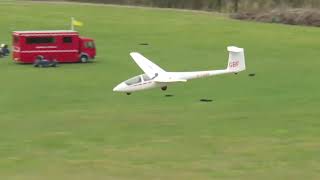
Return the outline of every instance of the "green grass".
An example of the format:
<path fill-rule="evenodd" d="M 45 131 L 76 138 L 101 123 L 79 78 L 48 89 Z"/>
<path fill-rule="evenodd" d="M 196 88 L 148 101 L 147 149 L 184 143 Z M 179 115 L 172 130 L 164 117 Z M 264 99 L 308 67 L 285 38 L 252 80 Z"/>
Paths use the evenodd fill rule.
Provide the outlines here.
<path fill-rule="evenodd" d="M 71 16 L 84 22 L 85 26 L 78 29 L 81 34 L 95 39 L 98 50 L 98 57 L 96 63 L 86 64 L 62 64 L 60 68 L 40 69 L 34 68 L 30 65 L 21 65 L 13 63 L 10 58 L 0 59 L 0 179 L 13 180 L 62 179 L 174 179 L 267 179 L 320 179 L 320 146 L 319 142 L 320 130 L 320 112 L 319 55 L 320 29 L 316 28 L 245 22 L 231 20 L 223 16 L 206 13 L 186 12 L 167 10 L 86 5 L 26 3 L 6 1 L 0 4 L 0 42 L 11 42 L 11 30 L 25 30 L 68 29 Z M 191 81 L 187 83 L 170 86 L 167 92 L 156 89 L 133 94 L 129 96 L 112 92 L 112 88 L 120 82 L 132 76 L 143 73 L 129 57 L 130 51 L 139 51 L 167 70 L 173 71 L 213 69 L 220 69 L 226 67 L 227 57 L 226 47 L 231 44 L 246 48 L 247 71 L 238 75 L 227 75 Z M 198 100 L 204 98 L 212 99 L 213 103 L 203 103 Z M 256 77 L 248 77 L 248 73 L 256 73 Z M 174 94 L 171 98 L 164 97 L 164 94 Z M 140 46 L 139 43 L 149 43 L 149 46 Z"/>

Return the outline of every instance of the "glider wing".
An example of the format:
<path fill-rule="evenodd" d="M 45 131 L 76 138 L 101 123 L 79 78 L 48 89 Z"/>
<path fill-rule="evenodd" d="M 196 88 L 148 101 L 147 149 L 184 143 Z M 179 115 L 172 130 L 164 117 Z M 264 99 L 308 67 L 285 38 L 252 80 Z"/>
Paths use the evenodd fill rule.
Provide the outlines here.
<path fill-rule="evenodd" d="M 163 72 L 165 72 L 164 70 L 157 65 L 152 62 L 140 54 L 136 52 L 129 53 L 133 59 L 137 64 L 144 72 L 146 74 L 151 78 L 154 77 Z"/>

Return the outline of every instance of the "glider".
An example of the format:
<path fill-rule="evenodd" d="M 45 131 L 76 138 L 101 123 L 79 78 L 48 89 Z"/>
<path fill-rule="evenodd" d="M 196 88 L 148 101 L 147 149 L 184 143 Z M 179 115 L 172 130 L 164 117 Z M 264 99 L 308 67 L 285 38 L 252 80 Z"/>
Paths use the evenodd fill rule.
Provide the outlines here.
<path fill-rule="evenodd" d="M 116 86 L 112 91 L 125 93 L 129 95 L 133 92 L 145 90 L 155 88 L 160 88 L 163 90 L 167 90 L 167 86 L 174 83 L 183 82 L 187 82 L 188 80 L 213 76 L 232 73 L 237 73 L 245 70 L 246 68 L 245 64 L 244 49 L 233 46 L 229 46 L 227 49 L 229 53 L 229 56 L 227 68 L 222 70 L 195 71 L 193 72 L 168 72 L 164 70 L 160 67 L 149 60 L 140 54 L 136 52 L 129 53 L 138 66 L 143 70 L 144 74 L 136 76 L 125 81 Z"/>

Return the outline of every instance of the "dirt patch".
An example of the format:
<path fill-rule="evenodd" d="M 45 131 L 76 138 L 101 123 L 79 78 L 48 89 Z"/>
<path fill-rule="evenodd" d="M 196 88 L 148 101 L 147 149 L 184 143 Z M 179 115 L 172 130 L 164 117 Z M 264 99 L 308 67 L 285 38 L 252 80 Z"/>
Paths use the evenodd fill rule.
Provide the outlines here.
<path fill-rule="evenodd" d="M 232 14 L 231 17 L 235 19 L 246 20 L 258 21 L 272 23 L 280 23 L 294 25 L 300 25 L 313 26 L 320 27 L 320 11 L 315 9 L 280 9 L 282 10 L 276 9 L 278 10 L 273 10 L 269 12 L 253 13 L 248 12 L 244 13 L 242 13 Z"/>

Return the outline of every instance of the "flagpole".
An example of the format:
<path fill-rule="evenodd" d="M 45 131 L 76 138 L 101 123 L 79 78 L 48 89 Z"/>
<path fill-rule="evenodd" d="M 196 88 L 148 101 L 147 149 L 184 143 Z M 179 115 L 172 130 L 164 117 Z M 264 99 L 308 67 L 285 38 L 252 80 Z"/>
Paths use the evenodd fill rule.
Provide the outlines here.
<path fill-rule="evenodd" d="M 71 17 L 71 29 L 73 32 L 74 28 L 74 17 Z"/>

